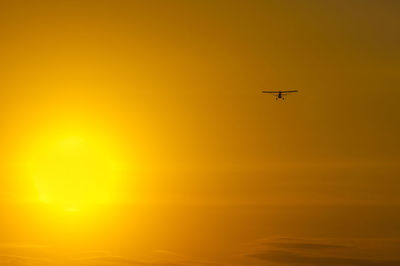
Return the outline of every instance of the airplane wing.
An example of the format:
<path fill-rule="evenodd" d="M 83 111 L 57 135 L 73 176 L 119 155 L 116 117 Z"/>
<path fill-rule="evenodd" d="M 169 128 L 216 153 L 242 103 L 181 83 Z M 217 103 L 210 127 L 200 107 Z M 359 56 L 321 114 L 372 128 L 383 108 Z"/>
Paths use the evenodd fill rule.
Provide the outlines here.
<path fill-rule="evenodd" d="M 298 90 L 293 90 L 289 91 L 282 91 L 282 93 L 287 93 L 298 92 Z"/>
<path fill-rule="evenodd" d="M 262 93 L 279 93 L 279 91 L 262 91 Z"/>

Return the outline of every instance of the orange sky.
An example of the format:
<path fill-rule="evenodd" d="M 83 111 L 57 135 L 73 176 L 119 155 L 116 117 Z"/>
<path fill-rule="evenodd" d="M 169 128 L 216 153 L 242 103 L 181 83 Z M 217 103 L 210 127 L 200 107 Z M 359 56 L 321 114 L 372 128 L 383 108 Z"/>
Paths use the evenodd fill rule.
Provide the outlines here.
<path fill-rule="evenodd" d="M 394 0 L 218 1 L 127 1 L 121 0 L 25 1 L 0 2 L 0 117 L 1 121 L 0 156 L 0 265 L 93 265 L 184 264 L 289 265 L 295 262 L 301 265 L 372 265 L 396 265 L 400 259 L 393 250 L 400 240 L 399 191 L 399 122 L 400 2 Z M 279 102 L 260 90 L 299 89 L 296 93 Z M 61 151 L 60 145 L 72 139 L 84 140 Z"/>

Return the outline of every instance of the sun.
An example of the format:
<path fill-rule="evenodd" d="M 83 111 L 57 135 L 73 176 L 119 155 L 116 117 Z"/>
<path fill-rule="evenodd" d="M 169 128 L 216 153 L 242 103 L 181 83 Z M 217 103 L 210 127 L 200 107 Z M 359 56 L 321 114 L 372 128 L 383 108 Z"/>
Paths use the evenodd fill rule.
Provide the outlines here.
<path fill-rule="evenodd" d="M 115 193 L 115 187 L 118 176 L 118 163 L 111 149 L 102 142 L 80 136 L 69 136 L 51 140 L 37 148 L 29 163 L 30 167 L 29 171 L 34 181 L 38 195 L 38 199 L 42 202 L 62 209 L 66 211 L 75 212 L 91 206 L 111 202 Z"/>

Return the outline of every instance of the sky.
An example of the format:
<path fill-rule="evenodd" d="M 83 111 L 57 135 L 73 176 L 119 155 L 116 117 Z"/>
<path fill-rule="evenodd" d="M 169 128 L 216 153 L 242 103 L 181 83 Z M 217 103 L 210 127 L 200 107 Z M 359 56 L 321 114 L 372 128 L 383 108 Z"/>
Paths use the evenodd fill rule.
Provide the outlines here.
<path fill-rule="evenodd" d="M 18 0 L 0 2 L 0 264 L 6 266 L 108 265 L 182 266 L 231 265 L 354 265 L 358 266 L 399 265 L 400 225 L 400 153 L 400 105 L 400 78 L 400 2 L 395 0 L 333 0 L 167 1 L 83 0 L 32 1 Z M 300 90 L 279 101 L 261 90 Z"/>

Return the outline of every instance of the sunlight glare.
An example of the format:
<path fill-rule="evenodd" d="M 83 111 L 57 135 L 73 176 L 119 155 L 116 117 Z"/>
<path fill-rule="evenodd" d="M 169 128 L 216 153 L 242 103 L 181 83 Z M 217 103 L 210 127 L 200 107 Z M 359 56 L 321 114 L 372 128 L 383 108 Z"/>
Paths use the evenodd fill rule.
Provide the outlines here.
<path fill-rule="evenodd" d="M 93 138 L 86 138 L 79 136 L 71 136 L 56 140 L 52 140 L 47 143 L 42 143 L 35 151 L 29 164 L 29 169 L 30 175 L 34 178 L 39 200 L 44 203 L 59 207 L 68 212 L 75 212 L 90 206 L 109 203 L 112 201 L 115 194 L 115 187 L 118 176 L 118 163 L 111 149 L 102 142 Z"/>

